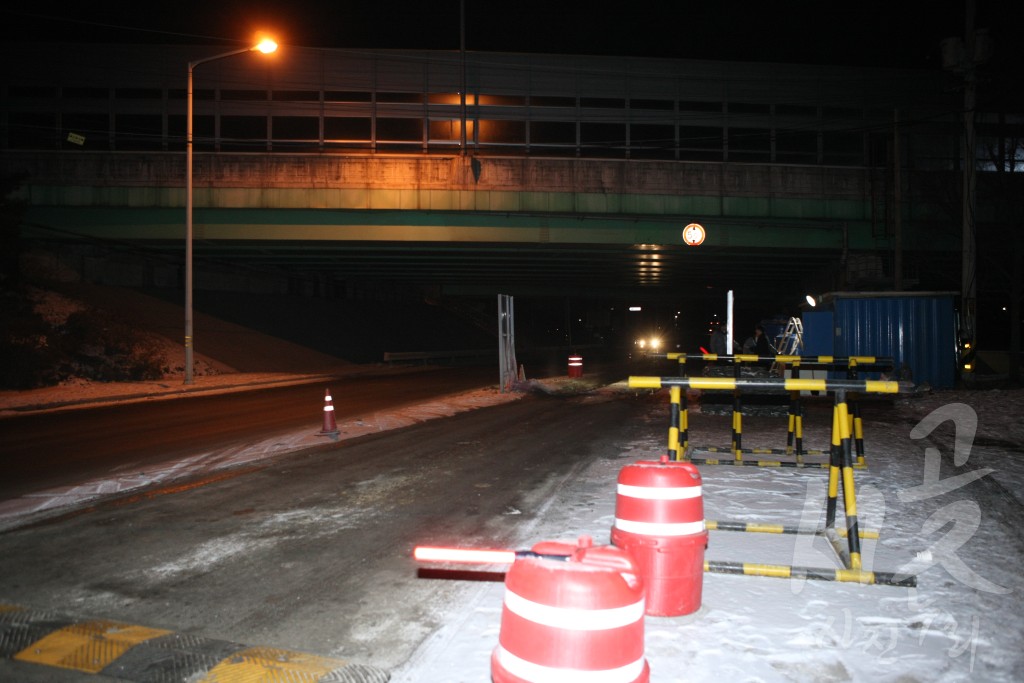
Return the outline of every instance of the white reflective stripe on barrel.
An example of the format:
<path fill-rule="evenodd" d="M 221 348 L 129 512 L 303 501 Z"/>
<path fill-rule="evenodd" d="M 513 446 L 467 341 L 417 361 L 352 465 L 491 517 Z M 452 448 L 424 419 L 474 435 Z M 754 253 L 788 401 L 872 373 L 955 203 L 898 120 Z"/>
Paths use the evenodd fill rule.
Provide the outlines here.
<path fill-rule="evenodd" d="M 702 486 L 680 487 L 646 487 L 630 485 L 619 483 L 617 487 L 617 494 L 632 498 L 651 500 L 682 500 L 702 497 Z"/>
<path fill-rule="evenodd" d="M 597 670 L 586 670 L 549 667 L 526 661 L 507 651 L 499 643 L 495 653 L 499 663 L 505 671 L 518 678 L 535 683 L 631 683 L 639 678 L 643 672 L 645 664 L 644 658 L 615 669 Z"/>
<path fill-rule="evenodd" d="M 631 625 L 643 619 L 645 605 L 643 600 L 621 607 L 605 609 L 595 609 L 565 608 L 546 605 L 529 600 L 513 592 L 506 590 L 504 601 L 505 606 L 512 612 L 531 622 L 551 627 L 569 630 L 586 631 L 607 630 Z"/>
<path fill-rule="evenodd" d="M 703 532 L 705 528 L 704 520 L 696 522 L 678 523 L 655 523 L 624 520 L 616 517 L 614 526 L 624 532 L 648 536 L 676 536 L 691 535 Z"/>

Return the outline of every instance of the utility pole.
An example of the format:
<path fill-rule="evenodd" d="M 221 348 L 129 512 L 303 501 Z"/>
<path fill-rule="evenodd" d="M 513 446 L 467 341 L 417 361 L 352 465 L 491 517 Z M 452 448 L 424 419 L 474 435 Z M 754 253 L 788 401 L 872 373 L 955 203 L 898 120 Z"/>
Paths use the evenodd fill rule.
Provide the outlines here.
<path fill-rule="evenodd" d="M 902 232 L 902 177 L 899 128 L 899 112 L 897 108 L 894 112 L 893 139 L 893 156 L 894 176 L 893 195 L 894 199 L 893 206 L 894 230 L 894 291 L 903 291 L 903 255 Z"/>
<path fill-rule="evenodd" d="M 963 243 L 962 280 L 962 302 L 964 325 L 962 339 L 966 355 L 974 355 L 977 340 L 976 319 L 977 299 L 975 201 L 976 177 L 975 127 L 974 123 L 976 98 L 975 11 L 974 0 L 967 0 L 965 35 L 964 77 L 965 81 L 964 96 L 963 175 L 962 206 Z"/>
<path fill-rule="evenodd" d="M 460 147 L 461 153 L 464 157 L 467 152 L 467 134 L 466 130 L 467 122 L 467 92 L 465 33 L 465 0 L 460 0 L 460 116 L 461 120 L 460 141 Z"/>
<path fill-rule="evenodd" d="M 964 83 L 962 154 L 962 247 L 960 346 L 962 369 L 966 372 L 972 371 L 977 342 L 977 250 L 975 210 L 976 200 L 976 147 L 975 118 L 977 75 L 977 67 L 988 59 L 992 45 L 987 32 L 975 30 L 975 0 L 966 0 L 965 25 L 965 38 L 949 38 L 943 41 L 943 66 L 950 70 L 963 73 Z"/>

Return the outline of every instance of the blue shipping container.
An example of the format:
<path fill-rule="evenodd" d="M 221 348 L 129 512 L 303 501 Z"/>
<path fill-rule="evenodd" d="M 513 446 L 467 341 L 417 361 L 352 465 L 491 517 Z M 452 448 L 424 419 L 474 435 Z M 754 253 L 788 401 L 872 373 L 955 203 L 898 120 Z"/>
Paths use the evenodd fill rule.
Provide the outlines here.
<path fill-rule="evenodd" d="M 913 383 L 919 384 L 926 382 L 935 388 L 954 388 L 956 375 L 956 317 L 954 305 L 957 294 L 948 292 L 840 293 L 825 294 L 823 301 L 834 311 L 834 356 L 861 355 L 892 356 L 897 374 L 902 367 L 909 369 Z"/>
<path fill-rule="evenodd" d="M 834 315 L 832 311 L 806 311 L 802 315 L 803 334 L 802 338 L 803 346 L 802 354 L 809 356 L 835 356 L 834 343 Z"/>

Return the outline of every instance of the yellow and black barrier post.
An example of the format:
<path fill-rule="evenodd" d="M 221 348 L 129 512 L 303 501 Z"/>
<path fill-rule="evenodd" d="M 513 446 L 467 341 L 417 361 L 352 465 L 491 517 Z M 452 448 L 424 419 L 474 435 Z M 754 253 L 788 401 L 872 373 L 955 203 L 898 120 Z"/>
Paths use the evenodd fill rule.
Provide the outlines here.
<path fill-rule="evenodd" d="M 682 411 L 680 398 L 682 391 L 681 387 L 673 385 L 670 389 L 670 424 L 668 438 L 668 455 L 671 460 L 677 461 L 682 460 L 682 456 L 685 451 L 680 448 L 680 420 Z"/>
<path fill-rule="evenodd" d="M 835 402 L 833 414 L 832 452 L 830 462 L 825 524 L 827 537 L 848 568 L 853 569 L 861 569 L 861 556 L 854 479 L 849 416 L 845 390 L 835 391 Z M 834 533 L 840 473 L 842 478 L 848 549 L 842 548 L 840 538 Z"/>
<path fill-rule="evenodd" d="M 795 454 L 799 460 L 803 456 L 802 431 L 802 422 L 803 412 L 800 391 L 790 391 L 790 399 L 788 413 L 787 443 L 786 450 L 787 454 Z M 798 380 L 800 371 L 800 361 L 798 359 L 792 363 L 792 377 Z"/>
<path fill-rule="evenodd" d="M 731 443 L 735 460 L 739 461 L 742 460 L 742 410 L 741 395 L 739 389 L 733 389 L 733 396 L 732 421 L 732 438 Z M 734 374 L 734 378 L 739 379 L 741 376 L 741 366 L 742 360 L 740 356 L 736 355 L 733 362 Z"/>
<path fill-rule="evenodd" d="M 668 454 L 673 460 L 682 461 L 689 446 L 688 439 L 688 400 L 685 390 L 681 387 L 673 387 L 670 394 L 670 425 Z M 687 377 L 687 355 L 680 353 L 668 353 L 665 357 L 670 360 L 677 360 L 679 367 L 679 377 Z M 676 388 L 679 392 L 673 392 Z"/>
<path fill-rule="evenodd" d="M 863 422 L 860 410 L 860 406 L 859 401 L 851 403 L 851 407 L 853 420 L 853 439 L 857 456 L 856 457 L 857 465 L 862 466 L 866 466 L 866 461 L 864 453 Z"/>
<path fill-rule="evenodd" d="M 685 390 L 680 388 L 681 395 L 680 400 L 680 414 L 679 437 L 679 445 L 678 460 L 683 460 L 689 447 L 688 434 L 688 401 Z"/>
<path fill-rule="evenodd" d="M 850 411 L 850 418 L 851 432 L 856 453 L 857 464 L 862 466 L 865 464 L 863 434 L 863 422 L 860 411 L 860 404 L 855 394 L 848 397 L 848 403 Z M 862 359 L 858 357 L 851 357 L 847 368 L 848 378 L 853 379 L 858 379 L 858 363 Z"/>

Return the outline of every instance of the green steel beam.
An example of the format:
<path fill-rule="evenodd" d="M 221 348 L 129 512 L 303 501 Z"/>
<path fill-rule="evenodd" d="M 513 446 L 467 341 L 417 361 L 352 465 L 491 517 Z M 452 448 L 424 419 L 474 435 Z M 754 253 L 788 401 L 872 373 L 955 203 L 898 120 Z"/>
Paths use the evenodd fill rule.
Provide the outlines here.
<path fill-rule="evenodd" d="M 276 241 L 492 243 L 630 245 L 680 245 L 685 220 L 677 217 L 571 215 L 567 216 L 471 212 L 314 210 L 310 209 L 196 209 L 194 215 L 195 239 Z M 26 222 L 51 227 L 87 237 L 136 240 L 171 240 L 183 237 L 183 210 L 175 208 L 90 207 L 32 207 L 26 213 Z M 710 219 L 702 220 L 707 232 L 706 247 L 824 249 L 834 251 L 844 247 L 843 224 L 776 219 Z M 850 232 L 864 229 L 855 225 Z"/>

